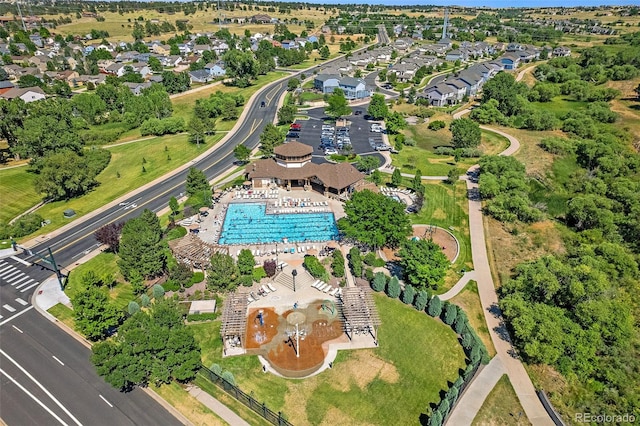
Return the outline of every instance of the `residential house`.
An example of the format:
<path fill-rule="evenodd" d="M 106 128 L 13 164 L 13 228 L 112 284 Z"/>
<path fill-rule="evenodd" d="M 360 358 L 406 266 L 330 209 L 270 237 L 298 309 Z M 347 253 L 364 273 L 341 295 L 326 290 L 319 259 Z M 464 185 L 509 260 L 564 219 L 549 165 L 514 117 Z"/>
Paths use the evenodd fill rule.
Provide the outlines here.
<path fill-rule="evenodd" d="M 402 62 L 393 65 L 389 68 L 388 72 L 396 75 L 398 82 L 404 83 L 414 78 L 416 72 L 420 67 L 416 63 L 412 62 Z"/>
<path fill-rule="evenodd" d="M 286 49 L 288 50 L 293 48 L 297 48 L 295 41 L 289 40 L 283 40 L 281 43 L 282 48 Z"/>
<path fill-rule="evenodd" d="M 166 55 L 170 55 L 171 51 L 171 46 L 169 45 L 158 44 L 154 44 L 150 49 L 153 53 L 166 56 Z"/>
<path fill-rule="evenodd" d="M 18 98 L 22 99 L 22 100 L 27 103 L 47 98 L 44 92 L 40 87 L 32 87 L 20 88 L 14 87 L 9 90 L 1 94 L 0 93 L 0 97 L 4 99 L 10 100 Z"/>
<path fill-rule="evenodd" d="M 509 52 L 499 58 L 505 70 L 513 70 L 517 69 L 520 63 L 520 56 L 514 52 Z"/>
<path fill-rule="evenodd" d="M 339 87 L 340 76 L 335 74 L 318 74 L 314 79 L 314 88 L 319 91 L 323 93 L 332 93 L 335 88 Z"/>
<path fill-rule="evenodd" d="M 214 63 L 208 63 L 206 64 L 204 69 L 211 75 L 215 77 L 218 77 L 226 75 L 226 71 L 224 67 L 224 62 L 222 61 L 218 61 Z"/>
<path fill-rule="evenodd" d="M 158 58 L 163 66 L 164 67 L 177 67 L 182 61 L 182 57 L 178 55 L 173 55 L 169 56 L 165 56 L 159 57 Z"/>
<path fill-rule="evenodd" d="M 553 50 L 553 56 L 562 57 L 567 57 L 571 56 L 571 50 L 567 47 L 563 46 L 559 46 L 554 49 Z"/>
<path fill-rule="evenodd" d="M 455 101 L 458 102 L 462 100 L 466 96 L 467 92 L 467 86 L 464 82 L 457 78 L 454 78 L 449 80 L 445 80 L 443 83 L 449 86 L 454 89 Z"/>
<path fill-rule="evenodd" d="M 469 56 L 467 51 L 462 49 L 454 49 L 446 54 L 445 59 L 447 61 L 455 62 L 456 61 L 466 62 L 468 60 Z"/>
<path fill-rule="evenodd" d="M 189 43 L 181 43 L 177 44 L 179 50 L 181 55 L 187 55 L 192 52 L 192 49 Z"/>
<path fill-rule="evenodd" d="M 450 86 L 443 83 L 437 83 L 439 84 L 431 85 L 427 86 L 424 91 L 419 97 L 428 99 L 430 105 L 440 107 L 448 105 L 455 103 L 456 99 L 457 90 Z"/>
<path fill-rule="evenodd" d="M 114 75 L 118 77 L 122 77 L 125 73 L 125 64 L 121 63 L 113 63 L 101 69 L 102 72 L 109 74 Z"/>
<path fill-rule="evenodd" d="M 201 55 L 206 51 L 210 51 L 212 50 L 212 46 L 211 45 L 201 44 L 196 44 L 198 45 L 194 45 L 192 52 L 197 55 Z"/>
<path fill-rule="evenodd" d="M 127 86 L 134 95 L 138 96 L 143 92 L 141 91 L 145 89 L 151 87 L 152 83 L 151 82 L 137 83 L 125 82 L 124 85 Z"/>
<path fill-rule="evenodd" d="M 339 88 L 343 90 L 346 98 L 350 100 L 358 99 L 362 99 L 370 96 L 370 91 L 366 87 L 364 79 L 358 78 L 348 77 L 344 77 L 339 80 Z"/>
<path fill-rule="evenodd" d="M 7 80 L 2 80 L 4 81 L 0 81 L 0 95 L 1 95 L 6 92 L 15 87 L 15 85 L 11 82 Z"/>
<path fill-rule="evenodd" d="M 269 15 L 263 14 L 257 14 L 253 16 L 252 15 L 251 20 L 252 22 L 258 24 L 267 24 L 271 23 L 272 19 Z"/>
<path fill-rule="evenodd" d="M 150 74 L 151 74 L 151 70 L 149 66 L 145 63 L 131 63 L 133 64 L 129 64 L 133 69 L 135 72 L 139 74 L 144 78 Z"/>
<path fill-rule="evenodd" d="M 195 83 L 206 83 L 215 79 L 215 77 L 208 71 L 204 69 L 199 69 L 201 70 L 190 71 L 189 74 L 190 80 L 192 84 Z"/>
<path fill-rule="evenodd" d="M 229 46 L 226 42 L 222 41 L 215 41 L 212 46 L 212 48 L 218 57 L 219 57 L 223 54 L 228 50 L 229 50 Z"/>

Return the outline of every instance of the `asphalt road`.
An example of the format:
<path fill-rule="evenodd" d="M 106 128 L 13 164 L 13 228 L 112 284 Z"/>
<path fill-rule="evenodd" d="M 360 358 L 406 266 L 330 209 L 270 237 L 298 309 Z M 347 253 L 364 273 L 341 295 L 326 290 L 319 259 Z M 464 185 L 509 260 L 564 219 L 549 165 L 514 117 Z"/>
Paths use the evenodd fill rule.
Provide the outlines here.
<path fill-rule="evenodd" d="M 36 285 L 52 273 L 38 265 L 27 266 L 21 262 L 44 264 L 39 256 L 45 256 L 49 247 L 62 270 L 98 246 L 93 234 L 96 229 L 108 223 L 127 220 L 139 216 L 144 208 L 157 212 L 166 207 L 171 196 L 178 196 L 185 191 L 185 180 L 188 169 L 168 177 L 160 183 L 136 195 L 129 196 L 119 205 L 104 209 L 89 220 L 79 220 L 76 226 L 50 238 L 40 239 L 38 244 L 30 247 L 32 253 L 23 253 L 14 259 L 8 258 L 0 261 L 0 338 L 0 417 L 9 426 L 31 424 L 147 425 L 171 425 L 180 423 L 170 413 L 139 389 L 127 394 L 122 394 L 103 381 L 96 373 L 89 359 L 90 351 L 59 328 L 37 313 L 30 302 Z M 211 180 L 230 167 L 234 163 L 233 148 L 241 143 L 252 149 L 258 145 L 261 131 L 276 116 L 278 100 L 287 89 L 286 81 L 273 83 L 260 90 L 238 130 L 212 153 L 199 161 L 193 161 L 191 165 L 204 171 Z M 263 100 L 266 107 L 260 107 Z"/>

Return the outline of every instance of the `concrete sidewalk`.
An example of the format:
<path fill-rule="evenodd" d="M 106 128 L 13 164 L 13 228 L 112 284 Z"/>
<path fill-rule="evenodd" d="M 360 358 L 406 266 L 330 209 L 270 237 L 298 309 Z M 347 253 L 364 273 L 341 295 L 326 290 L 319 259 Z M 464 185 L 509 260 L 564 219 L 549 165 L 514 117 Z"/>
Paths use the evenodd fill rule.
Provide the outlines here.
<path fill-rule="evenodd" d="M 248 423 L 222 403 L 198 387 L 194 385 L 188 388 L 188 393 L 210 409 L 230 425 L 235 426 L 249 426 L 249 423 Z"/>
<path fill-rule="evenodd" d="M 475 271 L 472 270 L 464 273 L 464 274 L 456 284 L 449 290 L 443 294 L 438 297 L 444 301 L 450 299 L 454 297 L 461 291 L 462 291 L 470 280 L 475 280 L 476 276 L 475 275 Z"/>
<path fill-rule="evenodd" d="M 467 387 L 457 402 L 456 407 L 460 407 L 460 409 L 455 409 L 447 420 L 446 424 L 451 426 L 464 425 L 471 425 L 478 412 L 482 406 L 485 400 L 498 381 L 506 372 L 500 358 L 496 356 L 480 372 L 474 379 L 472 383 Z"/>

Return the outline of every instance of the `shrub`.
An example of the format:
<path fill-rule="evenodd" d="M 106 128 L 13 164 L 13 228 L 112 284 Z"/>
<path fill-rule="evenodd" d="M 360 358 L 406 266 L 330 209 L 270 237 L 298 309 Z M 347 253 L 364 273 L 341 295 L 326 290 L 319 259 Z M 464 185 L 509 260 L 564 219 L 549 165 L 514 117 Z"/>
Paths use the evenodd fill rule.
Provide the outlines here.
<path fill-rule="evenodd" d="M 186 130 L 185 122 L 182 117 L 171 117 L 162 119 L 152 118 L 144 121 L 140 127 L 141 136 L 152 135 L 160 136 L 166 134 L 174 134 L 182 132 Z"/>
<path fill-rule="evenodd" d="M 182 238 L 186 235 L 188 231 L 184 227 L 180 226 L 176 226 L 170 230 L 166 233 L 166 240 L 169 241 L 176 239 Z"/>
<path fill-rule="evenodd" d="M 276 273 L 277 269 L 277 265 L 275 260 L 269 259 L 270 260 L 265 260 L 263 264 L 263 268 L 267 277 L 273 277 Z"/>
<path fill-rule="evenodd" d="M 210 321 L 214 320 L 218 317 L 218 313 L 200 313 L 196 314 L 192 314 L 188 315 L 186 319 L 190 322 L 203 321 Z"/>
<path fill-rule="evenodd" d="M 377 257 L 374 252 L 370 252 L 365 255 L 363 259 L 364 263 L 370 266 L 377 267 L 384 267 L 385 265 L 385 261 Z"/>
<path fill-rule="evenodd" d="M 307 270 L 313 277 L 317 279 L 321 279 L 327 282 L 327 273 L 324 267 L 320 262 L 316 256 L 306 255 L 304 259 L 304 266 Z"/>
<path fill-rule="evenodd" d="M 331 265 L 333 272 L 334 276 L 339 278 L 345 276 L 345 263 L 343 255 L 340 250 L 334 250 L 332 257 L 332 261 Z"/>
<path fill-rule="evenodd" d="M 348 256 L 350 268 L 352 272 L 355 277 L 360 277 L 362 274 L 362 260 L 359 249 L 356 247 L 352 247 L 349 252 Z"/>
<path fill-rule="evenodd" d="M 570 139 L 558 137 L 551 137 L 540 140 L 540 147 L 546 151 L 553 154 L 569 154 L 575 152 L 576 148 L 575 144 Z"/>
<path fill-rule="evenodd" d="M 240 284 L 246 287 L 251 287 L 253 284 L 253 276 L 249 275 L 241 275 L 238 280 Z"/>
<path fill-rule="evenodd" d="M 166 282 L 162 284 L 161 289 L 162 287 L 165 292 L 171 291 L 175 291 L 173 292 L 180 290 L 181 287 L 179 283 L 173 280 L 167 280 Z"/>
<path fill-rule="evenodd" d="M 141 305 L 142 307 L 146 307 L 150 306 L 150 299 L 148 295 L 144 294 L 141 297 Z"/>
<path fill-rule="evenodd" d="M 372 269 L 370 268 L 366 268 L 365 271 L 365 277 L 367 281 L 372 282 L 374 278 L 374 274 Z"/>
<path fill-rule="evenodd" d="M 430 299 L 430 300 L 428 304 L 428 314 L 433 317 L 439 317 L 442 311 L 442 303 L 439 297 L 437 295 Z"/>
<path fill-rule="evenodd" d="M 444 121 L 440 120 L 437 120 L 430 122 L 427 127 L 431 130 L 436 131 L 440 130 L 446 127 L 446 123 Z"/>
<path fill-rule="evenodd" d="M 233 375 L 230 371 L 226 370 L 228 371 L 224 371 L 221 376 L 225 381 L 234 386 L 235 386 L 235 379 Z"/>
<path fill-rule="evenodd" d="M 454 154 L 454 149 L 453 147 L 445 146 L 440 146 L 435 148 L 434 153 L 438 155 L 441 155 L 450 156 Z"/>
<path fill-rule="evenodd" d="M 445 312 L 444 321 L 447 325 L 452 325 L 456 319 L 458 314 L 458 309 L 456 305 L 452 304 L 447 304 Z"/>
<path fill-rule="evenodd" d="M 258 282 L 263 278 L 265 278 L 267 275 L 264 268 L 262 267 L 256 267 L 258 268 L 254 268 L 253 271 L 252 278 L 253 276 L 253 281 Z"/>
<path fill-rule="evenodd" d="M 36 213 L 32 213 L 23 216 L 18 219 L 11 225 L 6 224 L 0 225 L 0 238 L 5 239 L 10 237 L 19 238 L 30 234 L 40 229 L 43 221 L 42 217 Z"/>
<path fill-rule="evenodd" d="M 372 287 L 374 290 L 379 292 L 384 290 L 386 286 L 387 282 L 387 278 L 382 272 L 378 272 L 374 275 L 372 283 Z"/>
<path fill-rule="evenodd" d="M 219 364 L 215 363 L 211 365 L 210 370 L 219 376 L 223 375 L 222 374 L 222 368 Z"/>
<path fill-rule="evenodd" d="M 397 277 L 393 276 L 389 281 L 387 284 L 387 294 L 389 297 L 394 298 L 394 299 L 399 297 L 401 292 L 401 289 L 399 281 Z"/>
<path fill-rule="evenodd" d="M 189 288 L 195 284 L 197 284 L 203 281 L 205 277 L 203 272 L 195 272 L 189 281 L 183 285 L 185 288 Z"/>
<path fill-rule="evenodd" d="M 429 294 L 428 292 L 424 290 L 420 290 L 417 294 L 414 300 L 414 305 L 417 310 L 422 311 L 426 308 L 427 304 L 429 301 Z"/>
<path fill-rule="evenodd" d="M 160 285 L 159 284 L 155 284 L 152 288 L 152 294 L 154 298 L 155 299 L 159 299 L 163 297 L 165 293 L 165 292 L 164 288 Z"/>
<path fill-rule="evenodd" d="M 133 315 L 138 312 L 140 311 L 140 307 L 138 303 L 134 301 L 130 301 L 127 308 L 129 315 Z"/>
<path fill-rule="evenodd" d="M 408 305 L 414 304 L 413 303 L 416 295 L 416 291 L 414 287 L 410 285 L 405 285 L 404 292 L 403 290 L 402 297 L 402 302 Z"/>

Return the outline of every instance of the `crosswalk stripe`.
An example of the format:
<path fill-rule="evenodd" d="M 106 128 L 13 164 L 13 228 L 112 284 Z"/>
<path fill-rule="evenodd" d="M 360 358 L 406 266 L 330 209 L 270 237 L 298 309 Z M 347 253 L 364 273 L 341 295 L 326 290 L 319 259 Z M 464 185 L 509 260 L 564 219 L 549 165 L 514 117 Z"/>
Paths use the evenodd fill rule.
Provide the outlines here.
<path fill-rule="evenodd" d="M 2 306 L 10 312 L 14 312 L 17 310 L 11 306 L 7 304 L 6 304 Z"/>
<path fill-rule="evenodd" d="M 29 305 L 27 304 L 29 303 L 20 298 L 16 298 L 15 300 L 20 304 L 23 306 Z"/>
<path fill-rule="evenodd" d="M 39 284 L 39 282 L 35 282 L 35 283 L 21 290 L 21 292 L 24 292 Z"/>
<path fill-rule="evenodd" d="M 25 286 L 26 285 L 27 285 L 32 282 L 36 280 L 33 279 L 29 279 L 29 280 L 17 286 L 16 285 L 16 289 L 20 289 L 20 288 Z"/>
<path fill-rule="evenodd" d="M 3 269 L 0 269 L 0 275 L 6 271 L 13 269 L 15 269 L 16 268 L 11 265 L 7 265 L 7 266 L 1 268 Z"/>
<path fill-rule="evenodd" d="M 5 280 L 6 281 L 10 283 L 25 276 L 25 274 L 21 274 Z"/>
<path fill-rule="evenodd" d="M 0 273 L 0 277 L 1 277 L 5 280 L 6 280 L 16 275 L 21 273 L 21 271 L 17 270 L 14 273 L 13 271 L 8 274 L 3 276 Z"/>
<path fill-rule="evenodd" d="M 11 284 L 12 286 L 16 285 L 25 280 L 29 279 L 29 276 L 27 275 L 25 275 L 19 279 Z"/>

